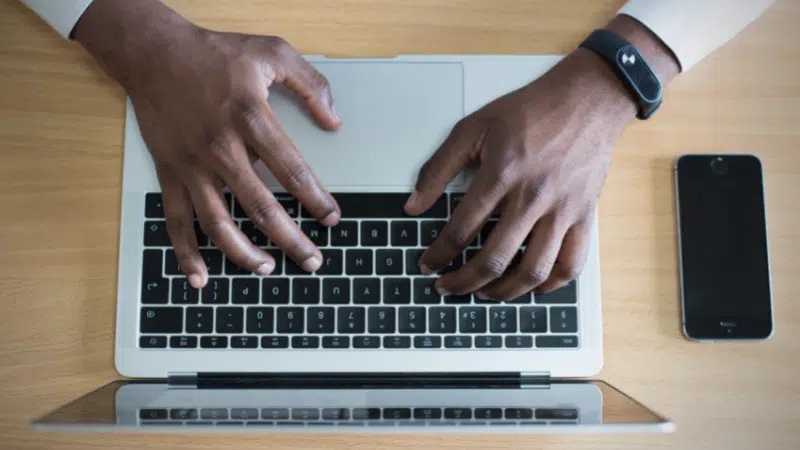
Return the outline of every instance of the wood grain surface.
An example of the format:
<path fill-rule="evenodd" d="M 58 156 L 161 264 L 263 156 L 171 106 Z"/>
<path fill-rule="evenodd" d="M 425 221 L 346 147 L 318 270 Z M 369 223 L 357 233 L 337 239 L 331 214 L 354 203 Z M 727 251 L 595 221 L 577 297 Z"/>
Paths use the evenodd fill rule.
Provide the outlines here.
<path fill-rule="evenodd" d="M 427 434 L 413 437 L 344 435 L 220 436 L 213 437 L 104 435 L 36 433 L 29 430 L 29 420 L 117 377 L 113 367 L 113 339 L 123 131 L 124 92 L 104 75 L 76 43 L 63 40 L 15 0 L 0 1 L 0 449 L 89 449 L 314 448 L 327 449 L 406 448 L 531 448 L 604 449 L 651 448 L 790 449 L 800 446 L 800 300 L 800 39 L 800 0 L 779 0 L 761 19 L 666 88 L 666 103 L 654 120 L 632 124 L 620 139 L 601 201 L 600 211 L 605 367 L 599 375 L 675 421 L 677 432 L 662 436 L 468 436 Z M 447 53 L 567 54 L 588 32 L 610 20 L 624 0 L 547 1 L 543 0 L 175 0 L 166 2 L 201 25 L 222 30 L 282 35 L 304 53 L 353 56 Z M 672 166 L 675 156 L 688 152 L 749 152 L 762 158 L 765 173 L 776 326 L 775 337 L 764 343 L 695 344 L 681 337 Z"/>

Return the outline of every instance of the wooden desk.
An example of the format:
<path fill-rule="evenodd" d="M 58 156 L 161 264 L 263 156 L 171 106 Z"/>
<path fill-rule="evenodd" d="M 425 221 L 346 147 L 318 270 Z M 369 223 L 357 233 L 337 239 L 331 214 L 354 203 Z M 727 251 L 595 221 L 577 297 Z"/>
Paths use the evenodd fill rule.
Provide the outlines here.
<path fill-rule="evenodd" d="M 113 378 L 113 336 L 124 92 L 108 80 L 76 44 L 62 40 L 14 0 L 0 3 L 0 302 L 0 446 L 5 449 L 216 448 L 231 444 L 241 448 L 346 448 L 629 448 L 796 448 L 800 439 L 800 361 L 800 301 L 800 256 L 800 42 L 800 0 L 781 0 L 742 34 L 667 88 L 665 105 L 654 121 L 633 124 L 621 138 L 601 201 L 605 368 L 600 375 L 677 422 L 677 432 L 666 436 L 557 437 L 439 436 L 399 437 L 309 436 L 253 437 L 232 436 L 205 438 L 40 434 L 27 430 L 29 420 Z M 202 25 L 228 30 L 282 35 L 304 53 L 363 56 L 415 53 L 568 53 L 592 29 L 606 24 L 624 0 L 554 2 L 542 0 L 404 0 L 238 0 L 174 0 L 167 3 Z M 753 152 L 762 158 L 766 175 L 770 242 L 777 323 L 775 336 L 766 343 L 699 345 L 685 340 L 680 333 L 672 172 L 672 160 L 681 152 Z"/>

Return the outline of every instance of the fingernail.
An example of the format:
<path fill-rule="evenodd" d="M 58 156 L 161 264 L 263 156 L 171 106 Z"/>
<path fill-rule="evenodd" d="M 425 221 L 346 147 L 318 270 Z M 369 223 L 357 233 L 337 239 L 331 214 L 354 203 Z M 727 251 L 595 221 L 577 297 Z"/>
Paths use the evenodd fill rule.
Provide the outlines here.
<path fill-rule="evenodd" d="M 304 261 L 301 265 L 302 269 L 308 272 L 313 272 L 319 269 L 322 263 L 321 258 L 316 256 L 312 256 Z"/>
<path fill-rule="evenodd" d="M 187 277 L 189 282 L 189 283 L 193 288 L 198 289 L 202 288 L 203 286 L 203 277 L 199 274 L 191 274 Z"/>
<path fill-rule="evenodd" d="M 256 269 L 255 273 L 259 275 L 269 275 L 274 269 L 274 263 L 270 261 L 267 261 L 261 265 Z"/>
<path fill-rule="evenodd" d="M 431 275 L 435 273 L 431 268 L 423 264 L 419 264 L 419 268 L 421 273 L 424 275 Z"/>
<path fill-rule="evenodd" d="M 335 226 L 338 222 L 340 218 L 340 213 L 336 211 L 334 211 L 329 214 L 322 219 L 321 222 L 324 226 L 329 226 L 327 227 Z"/>
<path fill-rule="evenodd" d="M 488 300 L 489 298 L 487 295 L 482 292 L 476 292 L 475 295 L 478 299 L 483 300 Z"/>
<path fill-rule="evenodd" d="M 438 292 L 440 296 L 446 296 L 450 295 L 450 292 L 447 290 L 441 287 L 436 287 L 436 291 Z"/>
<path fill-rule="evenodd" d="M 415 190 L 410 196 L 407 201 L 405 206 L 408 208 L 409 207 L 413 208 L 416 204 L 419 198 L 419 193 Z"/>

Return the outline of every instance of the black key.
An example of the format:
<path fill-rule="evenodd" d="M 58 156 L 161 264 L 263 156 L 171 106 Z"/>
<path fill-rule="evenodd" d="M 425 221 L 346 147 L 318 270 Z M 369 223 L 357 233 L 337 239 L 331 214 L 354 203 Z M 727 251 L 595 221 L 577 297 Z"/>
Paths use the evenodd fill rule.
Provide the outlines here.
<path fill-rule="evenodd" d="M 376 278 L 355 278 L 353 281 L 353 304 L 379 304 L 381 295 L 381 286 L 380 279 Z"/>
<path fill-rule="evenodd" d="M 383 278 L 383 304 L 409 304 L 411 301 L 410 284 L 410 280 L 406 278 Z"/>
<path fill-rule="evenodd" d="M 353 348 L 360 349 L 371 349 L 380 347 L 380 338 L 375 336 L 354 336 L 353 339 Z"/>
<path fill-rule="evenodd" d="M 532 303 L 532 300 L 533 296 L 531 292 L 527 292 L 513 299 L 506 302 L 508 304 L 528 304 Z"/>
<path fill-rule="evenodd" d="M 369 322 L 368 329 L 370 334 L 386 334 L 395 332 L 395 309 L 392 307 L 373 307 L 369 309 Z"/>
<path fill-rule="evenodd" d="M 475 419 L 502 419 L 503 415 L 503 412 L 501 408 L 475 408 Z"/>
<path fill-rule="evenodd" d="M 441 304 L 442 298 L 435 289 L 434 284 L 436 280 L 435 278 L 414 278 L 414 304 Z"/>
<path fill-rule="evenodd" d="M 170 348 L 196 348 L 198 341 L 196 336 L 172 336 L 170 339 Z"/>
<path fill-rule="evenodd" d="M 170 248 L 166 250 L 165 255 L 164 270 L 165 274 L 170 275 L 182 275 L 183 273 L 180 267 L 176 256 L 174 250 Z"/>
<path fill-rule="evenodd" d="M 232 349 L 233 348 L 245 349 L 252 348 L 258 348 L 258 337 L 254 336 L 232 336 L 230 339 Z"/>
<path fill-rule="evenodd" d="M 470 304 L 472 301 L 472 294 L 464 294 L 462 295 L 449 295 L 444 297 L 444 304 Z"/>
<path fill-rule="evenodd" d="M 419 260 L 425 250 L 423 249 L 407 249 L 406 252 L 406 261 L 405 266 L 407 275 L 421 275 L 421 272 L 419 268 Z"/>
<path fill-rule="evenodd" d="M 410 334 L 418 334 L 425 333 L 426 329 L 426 309 L 423 307 L 403 307 L 399 309 L 399 320 L 398 329 L 399 333 Z"/>
<path fill-rule="evenodd" d="M 388 246 L 388 225 L 386 221 L 363 221 L 361 224 L 361 230 L 360 235 L 361 241 L 361 246 L 367 247 L 384 246 Z"/>
<path fill-rule="evenodd" d="M 414 419 L 421 420 L 430 420 L 441 419 L 442 415 L 442 408 L 414 408 L 413 415 Z"/>
<path fill-rule="evenodd" d="M 238 199 L 234 199 L 233 202 L 233 217 L 236 219 L 243 219 L 248 218 L 248 216 L 238 201 Z"/>
<path fill-rule="evenodd" d="M 157 249 L 148 249 L 143 252 L 142 271 L 141 304 L 166 304 L 169 300 L 169 287 L 168 280 L 162 276 L 163 252 Z"/>
<path fill-rule="evenodd" d="M 352 418 L 355 420 L 379 420 L 381 417 L 381 408 L 354 408 L 352 411 Z"/>
<path fill-rule="evenodd" d="M 439 336 L 433 336 L 428 335 L 424 336 L 414 336 L 414 347 L 426 349 L 427 348 L 440 348 L 442 344 L 442 338 Z"/>
<path fill-rule="evenodd" d="M 292 284 L 292 304 L 318 304 L 320 301 L 320 280 L 316 278 L 294 278 Z"/>
<path fill-rule="evenodd" d="M 140 409 L 139 412 L 139 418 L 143 420 L 166 420 L 168 417 L 168 413 L 166 409 Z"/>
<path fill-rule="evenodd" d="M 201 348 L 228 348 L 228 340 L 227 336 L 202 336 L 200 342 Z"/>
<path fill-rule="evenodd" d="M 574 280 L 563 287 L 555 291 L 546 294 L 536 293 L 534 296 L 534 301 L 538 304 L 577 304 L 577 287 Z"/>
<path fill-rule="evenodd" d="M 238 419 L 242 420 L 259 419 L 259 413 L 258 409 L 254 408 L 232 408 L 231 411 L 231 419 Z"/>
<path fill-rule="evenodd" d="M 446 348 L 456 348 L 454 349 L 471 348 L 472 346 L 472 336 L 446 336 L 444 342 Z"/>
<path fill-rule="evenodd" d="M 536 336 L 536 347 L 541 348 L 578 348 L 578 336 Z"/>
<path fill-rule="evenodd" d="M 475 336 L 475 348 L 502 348 L 503 344 L 502 336 Z"/>
<path fill-rule="evenodd" d="M 441 334 L 448 333 L 456 333 L 456 316 L 457 312 L 455 307 L 435 307 L 430 309 L 429 328 L 431 333 Z"/>
<path fill-rule="evenodd" d="M 335 226 L 330 229 L 331 245 L 335 247 L 354 247 L 358 245 L 358 223 L 354 221 L 341 221 Z"/>
<path fill-rule="evenodd" d="M 191 408 L 177 408 L 170 410 L 170 418 L 174 420 L 195 420 L 199 417 L 197 409 Z"/>
<path fill-rule="evenodd" d="M 484 226 L 480 232 L 481 245 L 486 246 L 490 235 L 493 230 L 499 221 L 496 220 L 489 220 Z"/>
<path fill-rule="evenodd" d="M 171 241 L 166 228 L 166 222 L 162 220 L 157 221 L 146 221 L 144 225 L 144 245 L 148 247 L 172 247 Z"/>
<path fill-rule="evenodd" d="M 210 307 L 188 307 L 186 310 L 186 329 L 187 333 L 210 333 L 213 329 L 213 318 L 214 310 Z"/>
<path fill-rule="evenodd" d="M 197 243 L 199 247 L 203 247 L 209 245 L 209 240 L 200 226 L 199 222 L 195 221 L 194 224 L 194 229 Z"/>
<path fill-rule="evenodd" d="M 145 217 L 150 218 L 164 218 L 164 213 L 162 199 L 162 195 L 159 193 L 147 193 L 145 197 Z"/>
<path fill-rule="evenodd" d="M 453 272 L 459 269 L 463 266 L 463 259 L 464 257 L 462 252 L 461 254 L 457 255 L 456 258 L 448 263 L 448 265 L 440 271 L 441 274 L 445 274 Z"/>
<path fill-rule="evenodd" d="M 140 333 L 181 333 L 183 329 L 183 308 L 179 307 L 141 307 L 140 324 Z"/>
<path fill-rule="evenodd" d="M 416 221 L 392 221 L 390 226 L 391 230 L 391 245 L 394 247 L 416 247 L 419 245 L 418 240 L 418 226 Z"/>
<path fill-rule="evenodd" d="M 550 307 L 550 325 L 552 333 L 577 333 L 577 308 L 573 307 Z"/>
<path fill-rule="evenodd" d="M 328 244 L 328 228 L 315 221 L 305 221 L 301 223 L 301 229 L 309 238 L 314 244 L 320 247 L 327 246 Z"/>
<path fill-rule="evenodd" d="M 350 412 L 349 408 L 324 408 L 322 411 L 322 420 L 348 420 L 350 417 Z"/>
<path fill-rule="evenodd" d="M 458 419 L 462 420 L 465 419 L 472 419 L 472 408 L 444 408 L 444 417 L 447 419 Z"/>
<path fill-rule="evenodd" d="M 315 349 L 319 347 L 319 337 L 315 336 L 295 336 L 291 338 L 292 348 L 295 349 Z"/>
<path fill-rule="evenodd" d="M 312 274 L 303 269 L 298 263 L 287 256 L 285 264 L 285 271 L 286 275 L 292 275 L 299 276 L 297 275 L 308 276 Z"/>
<path fill-rule="evenodd" d="M 505 344 L 506 348 L 529 348 L 533 347 L 533 340 L 531 336 L 505 336 Z"/>
<path fill-rule="evenodd" d="M 277 328 L 277 333 L 284 334 L 296 334 L 303 333 L 304 329 L 304 309 L 300 307 L 278 307 L 276 315 Z"/>
<path fill-rule="evenodd" d="M 234 202 L 233 196 L 231 192 L 224 192 L 223 195 L 224 198 L 228 207 L 228 212 L 230 213 L 232 209 L 232 204 L 233 206 Z"/>
<path fill-rule="evenodd" d="M 383 418 L 387 420 L 407 420 L 411 418 L 411 408 L 383 408 Z"/>
<path fill-rule="evenodd" d="M 461 333 L 482 333 L 486 332 L 486 311 L 485 307 L 459 307 L 459 329 Z"/>
<path fill-rule="evenodd" d="M 343 307 L 338 309 L 338 318 L 337 333 L 354 334 L 363 333 L 365 330 L 365 308 L 361 307 Z"/>
<path fill-rule="evenodd" d="M 206 264 L 209 275 L 218 275 L 222 274 L 223 261 L 223 257 L 221 251 L 217 249 L 202 249 L 198 251 Z"/>
<path fill-rule="evenodd" d="M 252 275 L 252 271 L 240 267 L 225 257 L 225 275 Z"/>
<path fill-rule="evenodd" d="M 273 276 L 281 275 L 283 272 L 283 262 L 284 256 L 282 252 L 278 249 L 266 249 L 265 252 L 269 254 L 273 257 L 275 264 L 274 268 L 270 275 Z"/>
<path fill-rule="evenodd" d="M 378 250 L 376 253 L 376 262 L 375 260 L 376 272 L 379 275 L 403 275 L 403 254 L 402 250 Z"/>
<path fill-rule="evenodd" d="M 491 307 L 489 311 L 490 331 L 492 333 L 516 333 L 517 329 L 517 309 L 514 307 L 501 306 L 499 307 Z"/>
<path fill-rule="evenodd" d="M 447 223 L 446 221 L 423 221 L 420 225 L 421 245 L 424 247 L 429 247 L 438 236 Z"/>
<path fill-rule="evenodd" d="M 233 280 L 232 297 L 232 303 L 237 304 L 258 304 L 260 297 L 259 280 L 256 278 L 238 278 Z"/>
<path fill-rule="evenodd" d="M 383 339 L 383 347 L 389 349 L 406 349 L 411 347 L 411 340 L 409 336 L 385 336 Z"/>
<path fill-rule="evenodd" d="M 261 295 L 262 303 L 267 304 L 289 304 L 289 278 L 264 278 L 262 282 L 262 290 Z"/>
<path fill-rule="evenodd" d="M 201 298 L 203 304 L 227 304 L 229 300 L 229 280 L 226 278 L 210 278 L 206 286 L 202 288 Z"/>
<path fill-rule="evenodd" d="M 339 249 L 321 249 L 322 259 L 322 264 L 316 272 L 317 275 L 341 275 L 343 272 L 344 261 L 343 263 L 343 251 Z"/>
<path fill-rule="evenodd" d="M 467 262 L 473 258 L 478 254 L 479 250 L 480 249 L 468 249 L 464 252 L 465 254 L 465 263 Z"/>
<path fill-rule="evenodd" d="M 220 420 L 229 419 L 228 410 L 225 408 L 203 408 L 200 412 L 201 418 L 205 420 Z"/>
<path fill-rule="evenodd" d="M 350 280 L 346 278 L 324 278 L 322 283 L 322 302 L 325 304 L 350 304 Z"/>
<path fill-rule="evenodd" d="M 246 221 L 242 221 L 240 227 L 243 233 L 250 241 L 254 245 L 258 247 L 264 247 L 268 245 L 268 239 L 251 221 L 247 220 Z"/>
<path fill-rule="evenodd" d="M 216 309 L 216 325 L 215 329 L 217 333 L 242 333 L 243 329 L 243 318 L 244 312 L 242 307 L 220 307 Z"/>
<path fill-rule="evenodd" d="M 315 334 L 324 334 L 333 333 L 335 328 L 335 310 L 331 307 L 310 307 L 307 312 L 307 332 Z"/>
<path fill-rule="evenodd" d="M 292 408 L 291 415 L 292 419 L 297 420 L 318 420 L 320 416 L 320 410 L 317 408 Z"/>
<path fill-rule="evenodd" d="M 525 333 L 543 333 L 547 332 L 547 311 L 545 307 L 521 307 L 519 311 L 520 317 L 520 332 Z"/>
<path fill-rule="evenodd" d="M 261 409 L 261 419 L 276 420 L 285 420 L 289 419 L 289 408 L 265 408 Z"/>
<path fill-rule="evenodd" d="M 457 193 L 453 193 L 455 194 L 450 194 L 450 210 L 451 218 L 456 208 L 461 202 L 463 199 L 465 194 Z M 469 245 L 469 247 L 478 247 L 479 245 L 478 235 L 476 235 Z"/>
<path fill-rule="evenodd" d="M 272 333 L 274 328 L 274 310 L 270 307 L 252 307 L 247 309 L 247 322 L 246 329 L 248 334 L 261 334 Z"/>
<path fill-rule="evenodd" d="M 285 193 L 275 193 L 274 195 L 275 197 L 291 218 L 295 218 L 299 217 L 299 208 L 298 201 L 293 197 L 289 194 Z"/>
<path fill-rule="evenodd" d="M 349 348 L 350 344 L 350 338 L 346 336 L 325 336 L 322 340 L 322 347 L 328 349 L 345 349 Z"/>
<path fill-rule="evenodd" d="M 166 348 L 167 344 L 167 340 L 165 336 L 141 336 L 139 342 L 140 348 Z"/>
<path fill-rule="evenodd" d="M 288 348 L 289 341 L 287 336 L 265 336 L 261 338 L 261 348 L 266 349 L 281 349 Z"/>
<path fill-rule="evenodd" d="M 373 253 L 371 250 L 361 249 L 352 249 L 346 251 L 346 273 L 349 275 L 373 275 Z"/>
<path fill-rule="evenodd" d="M 341 210 L 342 217 L 349 218 L 406 218 L 407 216 L 404 211 L 404 206 L 410 194 L 404 193 L 339 193 L 333 195 Z M 447 218 L 447 197 L 442 195 L 432 207 L 419 216 L 425 218 Z M 308 211 L 302 210 L 303 217 L 309 217 Z"/>
<path fill-rule="evenodd" d="M 533 418 L 533 410 L 530 408 L 505 408 L 504 413 L 505 418 L 514 420 L 529 419 Z"/>
<path fill-rule="evenodd" d="M 536 419 L 541 420 L 574 420 L 578 419 L 578 410 L 570 408 L 536 408 L 535 415 Z"/>

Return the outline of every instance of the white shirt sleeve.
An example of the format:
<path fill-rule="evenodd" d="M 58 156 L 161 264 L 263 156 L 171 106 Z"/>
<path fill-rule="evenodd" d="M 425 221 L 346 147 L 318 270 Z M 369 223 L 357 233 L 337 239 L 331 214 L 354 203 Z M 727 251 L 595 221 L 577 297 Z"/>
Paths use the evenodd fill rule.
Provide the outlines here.
<path fill-rule="evenodd" d="M 678 59 L 683 73 L 709 54 L 735 36 L 750 23 L 758 18 L 775 0 L 629 0 L 618 13 L 634 17 L 662 40 L 665 45 L 670 48 Z"/>
<path fill-rule="evenodd" d="M 72 31 L 74 27 L 87 8 L 94 0 L 23 0 L 21 1 L 35 12 L 53 28 L 65 38 L 69 39 Z"/>

